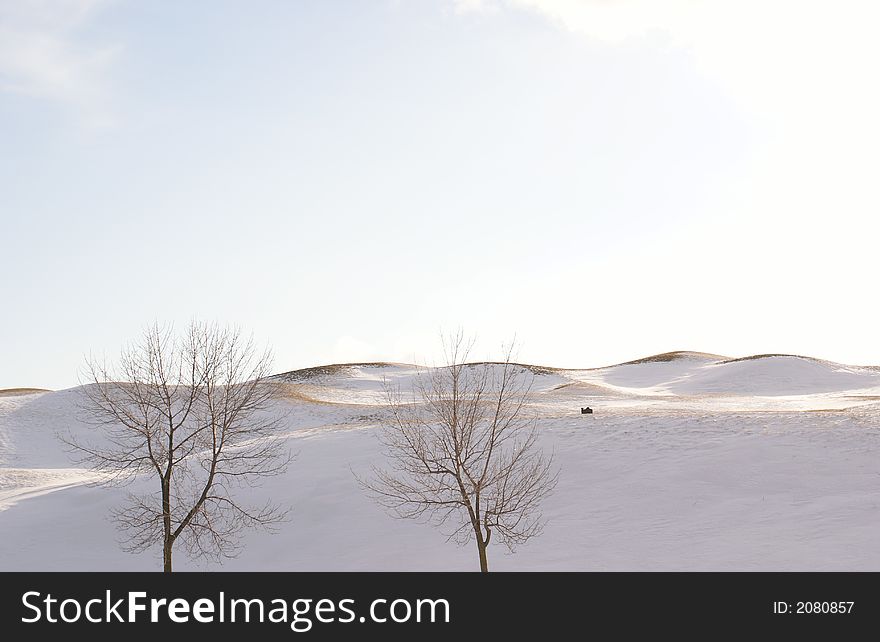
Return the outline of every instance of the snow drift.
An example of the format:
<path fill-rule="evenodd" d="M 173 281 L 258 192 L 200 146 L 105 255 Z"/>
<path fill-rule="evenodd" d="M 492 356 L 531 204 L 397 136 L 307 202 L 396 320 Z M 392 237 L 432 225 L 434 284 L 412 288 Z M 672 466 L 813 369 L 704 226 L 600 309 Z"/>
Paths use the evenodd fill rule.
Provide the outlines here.
<path fill-rule="evenodd" d="M 521 376 L 534 380 L 528 410 L 535 415 L 542 445 L 555 451 L 561 472 L 556 492 L 546 503 L 546 533 L 511 557 L 493 551 L 493 566 L 500 570 L 880 570 L 878 484 L 880 466 L 880 371 L 796 356 L 772 355 L 741 359 L 683 351 L 603 368 L 576 371 L 517 364 Z M 288 472 L 249 492 L 254 503 L 270 497 L 293 506 L 292 518 L 277 535 L 250 533 L 241 557 L 227 562 L 223 568 L 247 570 L 473 570 L 474 551 L 454 546 L 432 527 L 391 519 L 365 497 L 351 474 L 365 472 L 380 457 L 374 430 L 384 421 L 384 386 L 411 388 L 420 370 L 412 365 L 375 363 L 326 366 L 276 375 L 279 408 L 288 412 L 284 436 L 298 456 Z M 157 569 L 156 555 L 130 556 L 119 549 L 109 511 L 128 490 L 91 487 L 94 476 L 72 463 L 57 434 L 84 434 L 92 429 L 79 418 L 80 389 L 55 392 L 22 391 L 0 395 L 0 570 L 98 570 Z M 581 416 L 581 405 L 591 405 L 597 413 Z M 198 568 L 179 556 L 179 568 Z"/>

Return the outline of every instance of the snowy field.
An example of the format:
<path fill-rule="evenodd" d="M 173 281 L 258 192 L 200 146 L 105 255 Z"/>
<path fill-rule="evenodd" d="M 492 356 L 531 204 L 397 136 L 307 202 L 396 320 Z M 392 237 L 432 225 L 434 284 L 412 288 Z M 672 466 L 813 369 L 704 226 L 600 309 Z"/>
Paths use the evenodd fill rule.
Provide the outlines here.
<path fill-rule="evenodd" d="M 845 366 L 801 357 L 775 356 L 736 360 L 696 353 L 677 353 L 607 368 L 580 371 L 535 368 L 530 410 L 536 414 L 543 446 L 554 451 L 560 471 L 558 489 L 545 503 L 545 534 L 509 556 L 500 546 L 489 547 L 492 570 L 880 570 L 880 370 Z M 476 570 L 475 547 L 457 547 L 433 527 L 390 518 L 361 492 L 353 476 L 380 462 L 375 430 L 384 417 L 382 379 L 407 387 L 416 371 L 413 366 L 372 364 L 318 368 L 278 376 L 283 391 L 277 402 L 288 414 L 287 439 L 297 456 L 287 473 L 250 492 L 256 503 L 269 497 L 292 506 L 291 518 L 276 535 L 249 532 L 242 555 L 219 566 L 193 565 L 180 549 L 175 558 L 175 569 L 282 570 Z M 0 570 L 160 570 L 159 551 L 134 556 L 121 551 L 108 512 L 130 489 L 93 487 L 91 474 L 74 466 L 56 434 L 90 430 L 78 420 L 79 390 L 0 393 Z M 595 408 L 594 415 L 580 415 L 581 405 Z"/>

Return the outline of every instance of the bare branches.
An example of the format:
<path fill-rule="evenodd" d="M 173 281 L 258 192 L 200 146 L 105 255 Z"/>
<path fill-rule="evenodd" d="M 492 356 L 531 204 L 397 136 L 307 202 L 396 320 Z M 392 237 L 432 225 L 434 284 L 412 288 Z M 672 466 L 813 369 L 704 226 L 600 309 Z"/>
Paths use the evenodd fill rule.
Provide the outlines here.
<path fill-rule="evenodd" d="M 151 474 L 160 489 L 155 494 L 129 495 L 127 505 L 113 514 L 126 536 L 126 550 L 142 551 L 161 541 L 166 571 L 170 571 L 173 545 L 180 538 L 191 556 L 218 560 L 238 554 L 241 530 L 254 527 L 271 528 L 286 517 L 286 511 L 271 505 L 250 508 L 235 501 L 233 489 L 258 484 L 263 478 L 284 472 L 291 456 L 277 436 L 280 419 L 272 403 L 273 386 L 268 382 L 272 354 L 258 351 L 251 338 L 243 337 L 238 330 L 193 322 L 181 336 L 155 325 L 146 330 L 141 340 L 123 350 L 115 371 L 90 360 L 83 411 L 100 433 L 99 445 L 67 440 L 81 461 L 102 474 L 106 484 L 126 482 L 138 475 Z"/>
<path fill-rule="evenodd" d="M 535 419 L 525 412 L 532 378 L 512 362 L 512 346 L 505 351 L 505 361 L 495 364 L 467 364 L 471 344 L 459 333 L 442 342 L 448 365 L 421 373 L 414 385 L 411 397 L 405 400 L 400 390 L 385 386 L 390 419 L 379 435 L 388 461 L 385 468 L 374 468 L 372 478 L 359 483 L 395 517 L 424 520 L 443 527 L 459 544 L 476 539 L 482 571 L 489 570 L 485 550 L 493 535 L 510 550 L 542 532 L 541 502 L 557 484 L 551 456 L 545 455 L 536 445 Z"/>

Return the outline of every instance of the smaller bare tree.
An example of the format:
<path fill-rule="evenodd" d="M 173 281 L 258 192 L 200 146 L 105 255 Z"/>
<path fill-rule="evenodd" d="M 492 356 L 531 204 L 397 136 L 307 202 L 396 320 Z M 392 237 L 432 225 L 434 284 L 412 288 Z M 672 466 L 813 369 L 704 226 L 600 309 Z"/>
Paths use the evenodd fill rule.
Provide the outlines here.
<path fill-rule="evenodd" d="M 113 512 L 114 517 L 125 538 L 123 548 L 136 553 L 161 543 L 164 572 L 172 572 L 172 554 L 176 543 L 182 540 L 191 558 L 221 559 L 235 556 L 240 550 L 240 531 L 251 526 L 270 529 L 285 518 L 286 511 L 270 503 L 255 508 L 243 505 L 233 496 L 236 486 L 257 484 L 261 478 L 283 473 L 291 457 L 276 431 L 281 418 L 272 409 L 273 387 L 269 381 L 271 353 L 258 353 L 252 339 L 243 337 L 239 331 L 208 324 L 192 323 L 181 336 L 155 325 L 145 331 L 140 341 L 123 350 L 115 370 L 90 359 L 87 365 L 88 379 L 83 389 L 86 420 L 101 430 L 99 438 L 90 442 L 72 438 L 65 439 L 81 461 L 100 474 L 105 485 L 122 484 L 141 476 L 151 476 L 156 482 L 156 492 L 128 495 L 126 504 Z"/>
<path fill-rule="evenodd" d="M 557 485 L 552 455 L 545 455 L 537 445 L 536 419 L 527 415 L 526 406 L 532 378 L 522 366 L 512 363 L 512 346 L 507 349 L 503 363 L 466 364 L 473 342 L 466 343 L 461 332 L 443 341 L 448 365 L 419 373 L 410 397 L 405 399 L 400 390 L 386 385 L 387 404 L 392 417 L 379 434 L 389 464 L 386 468 L 374 467 L 372 478 L 358 481 L 380 505 L 384 506 L 394 517 L 420 519 L 445 528 L 450 538 L 463 545 L 473 539 L 477 547 L 481 572 L 488 572 L 487 549 L 494 536 L 512 552 L 516 546 L 540 534 L 544 526 L 539 504 Z"/>

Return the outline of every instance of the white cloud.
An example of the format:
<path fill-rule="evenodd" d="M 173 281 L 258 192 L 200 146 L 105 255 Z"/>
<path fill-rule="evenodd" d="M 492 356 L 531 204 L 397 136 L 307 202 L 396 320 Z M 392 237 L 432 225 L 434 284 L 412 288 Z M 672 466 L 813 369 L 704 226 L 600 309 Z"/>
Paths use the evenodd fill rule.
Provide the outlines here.
<path fill-rule="evenodd" d="M 78 30 L 82 29 L 100 8 L 107 4 L 106 0 L 0 0 L 0 90 L 61 102 L 79 110 L 81 116 L 93 125 L 105 125 L 110 119 L 107 103 L 106 72 L 117 51 L 117 47 L 84 42 L 77 37 Z"/>
<path fill-rule="evenodd" d="M 658 36 L 691 52 L 699 69 L 726 89 L 747 108 L 760 113 L 779 110 L 794 116 L 828 108 L 832 98 L 855 98 L 856 108 L 867 98 L 876 103 L 878 95 L 870 80 L 880 51 L 880 42 L 875 35 L 875 26 L 880 18 L 880 4 L 866 0 L 832 2 L 825 0 L 644 0 L 493 0 L 455 0 L 455 8 L 462 12 L 482 10 L 490 6 L 533 11 L 567 30 L 602 42 L 620 44 L 650 36 Z"/>
<path fill-rule="evenodd" d="M 874 81 L 876 61 L 880 59 L 880 39 L 876 38 L 876 25 L 880 19 L 880 4 L 867 0 L 739 0 L 733 3 L 726 0 L 498 0 L 499 5 L 511 10 L 531 11 L 568 31 L 611 46 L 674 46 L 688 52 L 698 73 L 723 90 L 751 121 L 762 142 L 748 177 L 747 216 L 767 221 L 781 235 L 800 223 L 823 220 L 833 213 L 837 221 L 866 223 L 880 207 L 880 198 L 872 185 L 880 166 L 876 152 L 880 144 L 880 89 Z M 820 242 L 825 233 L 818 231 L 814 241 Z"/>
<path fill-rule="evenodd" d="M 604 41 L 615 42 L 641 36 L 653 31 L 665 31 L 675 34 L 687 20 L 689 15 L 700 3 L 684 0 L 505 0 L 508 5 L 535 10 L 567 28 Z"/>
<path fill-rule="evenodd" d="M 498 10 L 499 6 L 497 0 L 453 0 L 453 5 L 455 12 L 460 14 L 473 13 L 480 13 Z"/>
<path fill-rule="evenodd" d="M 331 351 L 332 357 L 334 363 L 356 362 L 365 362 L 378 361 L 385 357 L 381 355 L 379 350 L 373 345 L 356 337 L 346 335 L 338 338 L 335 343 Z"/>

